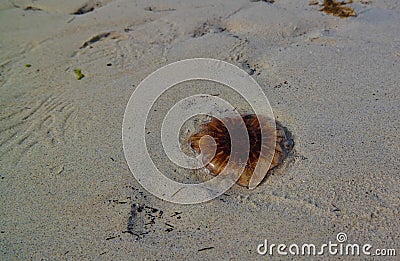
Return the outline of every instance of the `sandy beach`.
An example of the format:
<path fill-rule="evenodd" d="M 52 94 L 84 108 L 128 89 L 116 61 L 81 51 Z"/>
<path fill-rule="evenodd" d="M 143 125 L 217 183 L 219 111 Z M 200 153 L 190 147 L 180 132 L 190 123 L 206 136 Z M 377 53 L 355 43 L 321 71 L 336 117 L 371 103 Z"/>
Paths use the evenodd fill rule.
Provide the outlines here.
<path fill-rule="evenodd" d="M 400 7 L 400 0 L 356 0 L 344 6 L 352 8 L 356 15 L 342 18 L 322 11 L 323 1 L 298 0 L 252 1 L 247 0 L 209 1 L 52 0 L 7 0 L 0 3 L 0 260 L 230 260 L 305 259 L 344 260 L 376 258 L 361 252 L 357 257 L 324 252 L 322 256 L 279 254 L 276 247 L 273 254 L 260 255 L 259 244 L 313 244 L 320 250 L 322 245 L 332 243 L 371 245 L 370 255 L 386 254 L 381 260 L 395 260 L 400 254 Z M 295 145 L 287 159 L 253 190 L 236 185 L 217 198 L 201 204 L 183 205 L 161 200 L 141 186 L 129 169 L 124 153 L 121 131 L 126 107 L 130 97 L 137 87 L 149 74 L 166 65 L 180 60 L 199 57 L 222 60 L 237 66 L 250 74 L 268 98 L 275 116 L 292 134 Z M 245 111 L 247 104 L 220 84 L 190 82 L 167 91 L 158 101 L 148 118 L 147 141 L 156 165 L 171 177 L 181 182 L 197 180 L 202 172 L 174 167 L 163 153 L 158 136 L 164 115 L 175 103 L 187 96 L 203 91 L 229 101 L 240 111 Z M 347 237 L 342 242 L 338 241 L 340 232 Z"/>

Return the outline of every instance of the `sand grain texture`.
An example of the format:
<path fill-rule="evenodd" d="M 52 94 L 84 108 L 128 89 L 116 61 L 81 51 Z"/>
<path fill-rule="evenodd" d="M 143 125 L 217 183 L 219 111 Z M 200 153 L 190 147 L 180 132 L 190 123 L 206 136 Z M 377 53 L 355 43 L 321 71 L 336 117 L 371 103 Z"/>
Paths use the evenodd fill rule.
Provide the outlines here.
<path fill-rule="evenodd" d="M 319 245 L 335 240 L 337 232 L 347 232 L 349 243 L 371 244 L 376 248 L 396 248 L 399 253 L 400 165 L 399 141 L 400 79 L 400 2 L 395 0 L 371 1 L 366 5 L 356 1 L 351 5 L 359 16 L 342 19 L 319 12 L 320 6 L 309 6 L 307 0 L 296 1 L 278 0 L 273 3 L 246 1 L 130 1 L 126 0 L 94 1 L 2 1 L 0 10 L 0 260 L 65 260 L 197 259 L 252 260 L 260 258 L 255 248 L 266 239 L 274 244 L 311 243 Z M 194 57 L 209 57 L 230 62 L 248 71 L 261 86 L 269 99 L 277 119 L 290 130 L 296 143 L 294 156 L 255 190 L 235 186 L 220 197 L 204 204 L 183 206 L 161 201 L 144 190 L 129 171 L 122 149 L 121 128 L 125 107 L 135 87 L 150 73 L 168 63 Z M 156 133 L 167 104 L 159 103 L 160 110 L 150 116 L 149 132 Z M 173 166 L 163 165 L 164 159 L 157 149 L 157 137 L 148 135 L 157 164 L 174 174 Z M 229 95 L 226 89 L 217 86 L 211 90 L 220 97 L 233 97 L 233 102 L 245 107 L 240 100 Z M 183 92 L 171 90 L 164 99 L 173 103 Z M 178 170 L 177 175 L 194 178 L 198 173 Z M 74 72 L 78 68 L 86 76 L 78 81 Z M 82 14 L 72 14 L 81 9 Z"/>

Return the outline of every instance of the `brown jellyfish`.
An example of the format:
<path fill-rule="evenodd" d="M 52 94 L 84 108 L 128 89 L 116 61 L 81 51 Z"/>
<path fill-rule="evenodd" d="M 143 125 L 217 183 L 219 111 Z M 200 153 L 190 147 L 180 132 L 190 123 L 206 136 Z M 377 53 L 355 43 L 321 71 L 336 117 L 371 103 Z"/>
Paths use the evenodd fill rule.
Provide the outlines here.
<path fill-rule="evenodd" d="M 190 145 L 197 154 L 201 154 L 201 159 L 209 171 L 214 175 L 219 175 L 225 168 L 231 159 L 230 172 L 235 171 L 244 165 L 244 169 L 237 181 L 239 185 L 248 187 L 250 180 L 254 173 L 257 163 L 260 162 L 261 166 L 269 166 L 264 163 L 272 161 L 268 169 L 262 169 L 260 175 L 264 176 L 270 170 L 281 164 L 293 147 L 294 143 L 287 131 L 279 122 L 275 122 L 275 129 L 272 121 L 262 121 L 264 126 L 260 126 L 260 122 L 255 114 L 249 114 L 241 117 L 229 117 L 219 120 L 213 117 L 211 121 L 200 126 L 200 130 L 189 138 Z M 229 134 L 228 129 L 234 132 L 239 128 L 241 120 L 245 124 L 248 134 L 248 141 L 246 137 L 233 140 L 232 143 L 241 148 L 249 148 L 249 151 L 245 150 L 236 152 L 231 155 L 231 137 Z M 266 139 L 265 148 L 261 150 L 261 136 Z M 208 135 L 212 138 L 202 138 Z M 263 151 L 263 155 L 259 154 Z M 246 142 L 249 142 L 248 147 Z"/>

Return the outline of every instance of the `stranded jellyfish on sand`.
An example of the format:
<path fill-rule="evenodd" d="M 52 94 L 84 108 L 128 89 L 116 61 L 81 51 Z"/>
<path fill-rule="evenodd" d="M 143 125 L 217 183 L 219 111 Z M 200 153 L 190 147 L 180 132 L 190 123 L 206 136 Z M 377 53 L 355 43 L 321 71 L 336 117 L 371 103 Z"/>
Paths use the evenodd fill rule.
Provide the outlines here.
<path fill-rule="evenodd" d="M 214 175 L 218 175 L 222 173 L 231 159 L 231 163 L 225 171 L 231 173 L 240 170 L 240 166 L 244 166 L 244 169 L 237 181 L 239 185 L 248 187 L 251 178 L 254 173 L 256 165 L 260 161 L 261 166 L 269 166 L 269 167 L 258 169 L 258 175 L 264 177 L 267 172 L 272 169 L 281 164 L 290 151 L 293 147 L 294 143 L 290 136 L 283 126 L 278 122 L 274 122 L 269 120 L 259 120 L 255 114 L 250 114 L 240 117 L 228 117 L 221 120 L 214 118 L 209 122 L 201 126 L 199 131 L 190 137 L 189 141 L 191 146 L 197 154 L 201 154 L 201 159 L 209 171 Z M 231 145 L 236 148 L 247 148 L 247 138 L 239 138 L 231 141 L 231 136 L 228 131 L 234 132 L 241 128 L 240 121 L 243 121 L 246 127 L 248 133 L 249 151 L 242 149 L 231 154 Z M 263 151 L 261 148 L 261 137 L 266 140 L 263 143 Z M 212 138 L 203 138 L 208 135 Z M 260 127 L 260 121 L 263 123 Z"/>

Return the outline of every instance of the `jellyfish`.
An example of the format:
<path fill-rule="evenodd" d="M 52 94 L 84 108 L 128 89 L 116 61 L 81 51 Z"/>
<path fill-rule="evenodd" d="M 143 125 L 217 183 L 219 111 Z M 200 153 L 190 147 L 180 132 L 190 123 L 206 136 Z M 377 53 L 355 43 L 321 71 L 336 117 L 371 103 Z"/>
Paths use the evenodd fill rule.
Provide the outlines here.
<path fill-rule="evenodd" d="M 248 114 L 241 116 L 227 117 L 220 120 L 214 117 L 208 122 L 200 126 L 199 131 L 191 136 L 190 135 L 189 141 L 191 148 L 198 154 L 205 165 L 205 168 L 209 170 L 211 174 L 215 176 L 220 174 L 228 167 L 227 172 L 243 170 L 236 182 L 240 185 L 247 187 L 258 163 L 268 163 L 270 160 L 270 164 L 264 164 L 261 166 L 270 166 L 265 169 L 261 169 L 264 178 L 268 171 L 277 167 L 282 163 L 294 146 L 294 142 L 290 134 L 282 124 L 277 121 L 266 120 L 260 121 L 256 114 Z M 248 137 L 232 140 L 228 130 L 234 131 L 240 128 L 242 120 L 247 128 Z M 235 152 L 231 152 L 231 148 L 234 142 L 235 148 L 249 148 L 249 150 L 242 150 Z M 205 136 L 212 137 L 204 139 Z M 261 121 L 264 125 L 259 125 Z M 262 146 L 266 146 L 262 151 Z M 248 141 L 249 145 L 245 146 Z M 265 142 L 261 141 L 265 138 Z M 227 163 L 231 160 L 231 164 Z"/>

